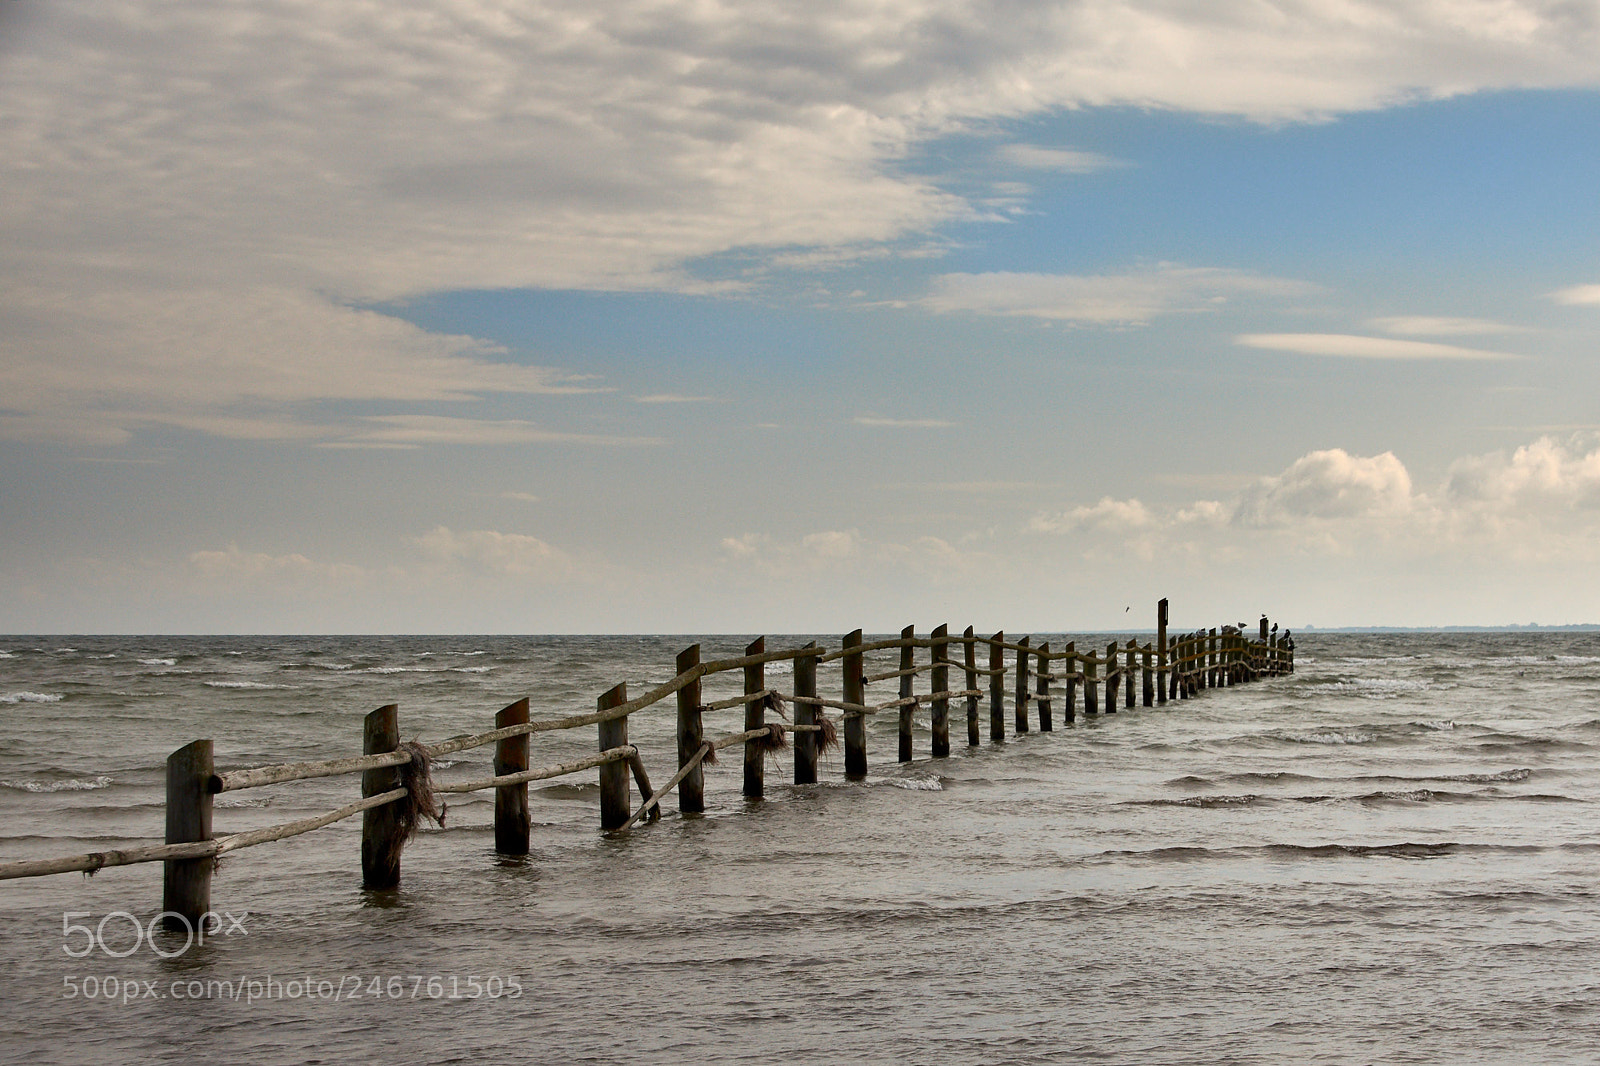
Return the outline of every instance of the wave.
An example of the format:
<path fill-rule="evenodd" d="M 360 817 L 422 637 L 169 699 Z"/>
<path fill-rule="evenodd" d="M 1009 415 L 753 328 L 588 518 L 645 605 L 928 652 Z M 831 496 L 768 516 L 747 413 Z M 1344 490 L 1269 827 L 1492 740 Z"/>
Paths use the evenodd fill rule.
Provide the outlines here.
<path fill-rule="evenodd" d="M 1218 808 L 1233 808 L 1275 804 L 1278 800 L 1254 794 L 1193 796 L 1174 799 L 1162 799 L 1131 801 L 1132 805 L 1147 806 L 1175 806 L 1205 809 Z"/>
<path fill-rule="evenodd" d="M 892 787 L 917 791 L 943 791 L 944 787 L 942 781 L 937 776 L 926 777 L 888 778 L 877 783 Z"/>
<path fill-rule="evenodd" d="M 111 777 L 102 775 L 88 780 L 73 779 L 48 782 L 0 780 L 0 787 L 32 793 L 53 793 L 67 791 L 87 791 L 107 788 L 114 782 Z"/>
<path fill-rule="evenodd" d="M 177 661 L 173 658 L 142 658 L 137 661 L 142 665 L 157 666 L 175 666 Z"/>
<path fill-rule="evenodd" d="M 293 690 L 297 686 L 274 684 L 246 681 L 206 681 L 201 683 L 208 687 L 223 689 L 259 690 Z"/>
<path fill-rule="evenodd" d="M 1306 733 L 1294 732 L 1283 732 L 1274 735 L 1278 738 L 1295 743 L 1329 745 L 1368 744 L 1376 741 L 1380 738 L 1376 733 L 1353 730 L 1326 730 Z"/>
<path fill-rule="evenodd" d="M 0 696 L 0 703 L 8 704 L 29 703 L 54 703 L 61 702 L 64 697 L 58 694 L 52 694 L 27 691 L 23 691 Z"/>
<path fill-rule="evenodd" d="M 450 672 L 454 672 L 472 674 L 485 674 L 492 671 L 495 667 L 487 666 L 475 666 L 471 667 L 456 667 L 450 668 Z"/>
<path fill-rule="evenodd" d="M 1298 861 L 1310 859 L 1388 859 L 1425 860 L 1473 853 L 1494 854 L 1531 854 L 1554 850 L 1600 850 L 1600 844 L 1528 845 L 1463 843 L 1454 841 L 1432 842 L 1407 842 L 1385 844 L 1353 844 L 1331 843 L 1312 844 L 1278 843 L 1215 849 L 1197 846 L 1178 846 L 1142 850 L 1109 850 L 1092 857 L 1091 861 L 1121 861 L 1129 859 L 1182 863 L 1265 857 Z"/>

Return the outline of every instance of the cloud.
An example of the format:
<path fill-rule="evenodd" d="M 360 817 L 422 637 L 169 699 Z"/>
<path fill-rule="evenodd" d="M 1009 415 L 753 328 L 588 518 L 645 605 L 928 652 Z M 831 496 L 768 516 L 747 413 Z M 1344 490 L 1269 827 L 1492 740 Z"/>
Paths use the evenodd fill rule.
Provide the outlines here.
<path fill-rule="evenodd" d="M 485 420 L 428 415 L 386 415 L 366 417 L 360 420 L 365 426 L 328 445 L 334 447 L 363 446 L 416 446 L 426 444 L 472 445 L 509 445 L 535 443 L 553 443 L 616 447 L 661 444 L 660 438 L 573 433 L 545 430 L 533 423 L 520 420 Z"/>
<path fill-rule="evenodd" d="M 1060 275 L 1004 272 L 942 275 L 933 280 L 932 290 L 920 304 L 938 313 L 964 312 L 991 315 L 1025 317 L 1099 325 L 1141 324 L 1161 315 L 1210 311 L 1235 298 L 1285 298 L 1305 295 L 1316 290 L 1307 283 L 1218 268 L 1195 268 L 1164 264 L 1143 272 L 1119 275 Z"/>
<path fill-rule="evenodd" d="M 202 577 L 211 581 L 236 583 L 291 584 L 296 586 L 330 581 L 345 582 L 363 577 L 366 572 L 360 567 L 347 564 L 320 564 L 299 553 L 276 555 L 241 550 L 236 543 L 230 543 L 226 549 L 195 551 L 188 556 L 188 565 Z"/>
<path fill-rule="evenodd" d="M 537 495 L 530 493 L 518 491 L 504 491 L 499 494 L 500 498 L 520 502 L 535 503 L 540 502 L 541 498 Z"/>
<path fill-rule="evenodd" d="M 800 8 L 767 0 L 602 4 L 573 0 L 485 5 L 474 0 L 314 5 L 268 0 L 242 7 L 201 0 L 63 0 L 18 6 L 0 48 L 6 122 L 0 132 L 0 267 L 6 433 L 112 442 L 182 414 L 210 416 L 207 431 L 247 436 L 245 418 L 293 426 L 318 401 L 442 402 L 492 391 L 546 391 L 557 377 L 508 363 L 478 340 L 436 336 L 369 308 L 430 293 L 476 289 L 554 288 L 715 292 L 739 285 L 701 281 L 687 265 L 732 251 L 849 258 L 887 248 L 927 251 L 927 236 L 947 221 L 985 217 L 986 210 L 898 163 L 916 146 L 975 125 L 1076 107 L 1130 106 L 1288 122 L 1488 89 L 1597 85 L 1597 14 L 1591 5 L 1518 0 L 1357 0 L 1326 6 L 1112 0 L 1027 4 L 972 0 L 871 4 L 826 0 Z M 1117 281 L 1039 281 L 1031 298 L 1011 302 L 958 275 L 935 293 L 930 306 L 1091 322 L 1137 321 L 1243 292 L 1227 284 L 1142 294 Z M 1067 150 L 1014 145 L 1014 164 L 1099 165 Z"/>
<path fill-rule="evenodd" d="M 1085 531 L 1119 533 L 1144 529 L 1154 524 L 1154 519 L 1149 510 L 1137 499 L 1118 500 L 1108 496 L 1093 505 L 1078 507 L 1054 514 L 1036 514 L 1025 526 L 1030 533 L 1071 533 Z"/>
<path fill-rule="evenodd" d="M 632 397 L 634 402 L 642 404 L 673 404 L 696 403 L 724 403 L 729 401 L 723 398 L 677 394 L 673 393 L 659 393 Z"/>
<path fill-rule="evenodd" d="M 1401 336 L 1445 336 L 1499 334 L 1525 332 L 1525 328 L 1502 324 L 1489 320 L 1470 318 L 1427 316 L 1394 316 L 1371 319 L 1370 325 L 1389 333 Z"/>
<path fill-rule="evenodd" d="M 859 549 L 861 540 L 860 535 L 855 529 L 842 531 L 826 531 L 809 534 L 801 539 L 801 549 L 821 559 L 832 560 L 843 559 L 855 555 Z"/>
<path fill-rule="evenodd" d="M 1371 457 L 1352 456 L 1340 448 L 1312 452 L 1298 459 L 1280 475 L 1262 479 L 1242 493 L 1235 504 L 1233 522 L 1246 525 L 1282 524 L 1304 519 L 1340 519 L 1385 517 L 1405 514 L 1412 506 L 1412 483 L 1403 463 L 1390 451 Z"/>
<path fill-rule="evenodd" d="M 1445 498 L 1455 505 L 1476 510 L 1487 508 L 1512 513 L 1569 512 L 1574 509 L 1592 511 L 1600 508 L 1600 447 L 1591 433 L 1562 442 L 1546 436 L 1518 448 L 1508 456 L 1502 451 L 1460 459 L 1451 465 L 1445 487 Z"/>
<path fill-rule="evenodd" d="M 1078 174 L 1086 174 L 1128 165 L 1123 161 L 1095 152 L 1045 147 L 1026 144 L 1009 144 L 997 150 L 996 155 L 1003 162 L 1030 169 L 1047 170 Z"/>
<path fill-rule="evenodd" d="M 574 576 L 576 566 L 570 556 L 542 540 L 528 535 L 482 530 L 458 533 L 442 525 L 417 539 L 416 543 L 435 560 L 484 574 L 536 579 L 559 580 Z"/>
<path fill-rule="evenodd" d="M 912 429 L 931 428 L 952 428 L 958 424 L 953 422 L 944 420 L 924 418 L 891 418 L 868 414 L 857 416 L 851 420 L 857 425 L 875 428 L 908 428 Z"/>
<path fill-rule="evenodd" d="M 1483 361 L 1516 359 L 1521 357 L 1505 353 L 1436 343 L 1342 334 L 1292 334 L 1248 334 L 1235 337 L 1235 342 L 1244 346 L 1307 355 L 1375 360 L 1446 360 Z"/>
<path fill-rule="evenodd" d="M 1600 306 L 1600 284 L 1583 284 L 1561 289 L 1548 294 L 1549 298 L 1560 304 L 1571 306 Z"/>

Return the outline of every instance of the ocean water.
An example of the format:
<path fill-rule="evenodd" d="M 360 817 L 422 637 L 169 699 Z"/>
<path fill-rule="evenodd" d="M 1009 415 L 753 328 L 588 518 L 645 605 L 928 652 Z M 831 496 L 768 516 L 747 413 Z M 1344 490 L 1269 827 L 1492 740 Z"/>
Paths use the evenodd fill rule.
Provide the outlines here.
<path fill-rule="evenodd" d="M 1600 633 L 1301 635 L 1296 675 L 1075 722 L 993 743 L 967 747 L 961 709 L 953 709 L 953 756 L 932 761 L 922 714 L 913 763 L 895 763 L 894 714 L 871 720 L 869 779 L 846 783 L 839 752 L 825 757 L 820 785 L 793 787 L 788 753 L 769 763 L 766 800 L 742 800 L 737 750 L 707 772 L 707 814 L 666 817 L 622 837 L 600 833 L 595 773 L 532 785 L 533 853 L 524 861 L 494 855 L 491 793 L 451 797 L 446 829 L 428 828 L 406 848 L 398 893 L 360 890 L 359 819 L 225 857 L 212 885 L 217 927 L 203 944 L 135 931 L 160 909 L 159 863 L 0 883 L 0 1060 L 34 1063 L 192 1062 L 889 1063 L 1595 1063 L 1600 1050 Z M 68 854 L 160 840 L 165 756 L 196 737 L 213 737 L 219 768 L 359 753 L 362 715 L 397 701 L 403 735 L 429 741 L 490 728 L 496 709 L 526 694 L 537 718 L 584 712 L 618 680 L 635 693 L 668 677 L 685 637 L 466 637 L 0 637 L 0 860 Z M 219 835 L 331 810 L 360 794 L 354 775 L 224 794 L 216 802 Z M 633 717 L 631 734 L 658 784 L 675 769 L 671 702 Z M 594 728 L 533 737 L 534 766 L 592 752 Z M 488 774 L 490 747 L 441 759 L 437 780 Z M 707 658 L 739 654 L 746 637 L 701 637 Z M 708 714 L 708 734 L 738 731 L 740 711 Z M 821 692 L 839 696 L 837 663 L 820 670 Z M 735 691 L 738 674 L 708 685 L 707 700 Z M 870 688 L 873 701 L 892 699 L 895 681 Z"/>

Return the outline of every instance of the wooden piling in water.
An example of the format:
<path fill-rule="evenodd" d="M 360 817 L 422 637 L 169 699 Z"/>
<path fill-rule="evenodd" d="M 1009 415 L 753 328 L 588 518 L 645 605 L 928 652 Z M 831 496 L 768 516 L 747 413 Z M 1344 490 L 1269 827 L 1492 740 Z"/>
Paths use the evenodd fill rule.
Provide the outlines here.
<path fill-rule="evenodd" d="M 1076 719 L 1076 705 L 1078 686 L 1078 665 L 1075 655 L 1075 642 L 1069 641 L 1065 646 L 1064 651 L 1069 654 L 1062 661 L 1065 672 L 1064 721 L 1073 723 Z"/>
<path fill-rule="evenodd" d="M 1108 645 L 1106 652 L 1107 675 L 1105 681 L 1105 692 L 1106 714 L 1117 713 L 1117 697 L 1121 679 L 1121 673 L 1118 663 L 1118 644 L 1114 641 Z"/>
<path fill-rule="evenodd" d="M 1049 642 L 1042 642 L 1039 646 L 1039 661 L 1037 675 L 1036 692 L 1038 707 L 1038 722 L 1041 733 L 1053 731 L 1052 709 L 1049 693 L 1050 676 L 1052 672 L 1049 657 Z"/>
<path fill-rule="evenodd" d="M 165 841 L 168 845 L 212 839 L 213 796 L 209 788 L 214 771 L 212 739 L 194 741 L 172 753 L 166 761 L 166 808 Z M 162 926 L 171 930 L 192 932 L 210 909 L 210 890 L 214 861 L 207 857 L 197 859 L 165 860 L 163 866 Z"/>
<path fill-rule="evenodd" d="M 1092 650 L 1084 659 L 1084 688 L 1085 710 L 1086 716 L 1098 716 L 1098 694 L 1097 663 Z"/>
<path fill-rule="evenodd" d="M 1167 629 L 1168 625 L 1169 601 L 1163 597 L 1158 603 L 1156 654 L 1158 667 L 1157 678 L 1157 702 L 1163 705 L 1168 701 L 1168 691 L 1171 675 Z"/>
<path fill-rule="evenodd" d="M 495 790 L 495 849 L 497 853 L 514 856 L 528 855 L 530 847 L 530 819 L 527 781 L 497 786 Z M 493 767 L 495 777 L 520 773 L 529 769 L 529 735 L 521 735 L 500 738 L 496 743 Z M 526 724 L 529 720 L 529 699 L 523 698 L 502 709 L 495 717 L 495 730 Z"/>
<path fill-rule="evenodd" d="M 969 746 L 978 746 L 981 741 L 979 722 L 979 697 L 975 694 L 978 689 L 978 681 L 974 627 L 969 625 L 964 631 L 963 636 L 965 687 L 969 694 L 966 698 L 966 709 L 968 742 Z"/>
<path fill-rule="evenodd" d="M 989 659 L 990 680 L 989 695 L 990 736 L 991 743 L 1003 741 L 1006 735 L 1004 714 L 1004 649 L 1002 645 L 1005 636 L 1003 631 L 997 631 L 991 639 Z"/>
<path fill-rule="evenodd" d="M 793 669 L 794 720 L 797 727 L 813 727 L 822 709 L 805 701 L 816 697 L 816 657 L 802 656 L 795 659 Z M 794 741 L 794 784 L 816 784 L 818 777 L 819 748 L 817 734 L 809 729 L 797 728 Z M 815 649 L 816 643 L 812 640 L 805 647 Z"/>
<path fill-rule="evenodd" d="M 1136 704 L 1135 686 L 1138 675 L 1136 656 L 1138 646 L 1136 640 L 1129 638 L 1125 650 L 1124 709 L 1133 709 Z"/>
<path fill-rule="evenodd" d="M 389 890 L 397 887 L 400 879 L 401 828 L 399 810 L 393 802 L 364 811 L 361 850 L 364 889 Z M 364 720 L 363 739 L 363 755 L 371 755 L 395 751 L 399 746 L 398 707 L 392 703 L 369 713 Z M 398 767 L 382 767 L 362 771 L 362 794 L 364 798 L 382 794 L 402 786 Z"/>
<path fill-rule="evenodd" d="M 1141 691 L 1143 708 L 1151 708 L 1154 704 L 1154 689 L 1153 646 L 1147 643 L 1142 650 L 1142 686 Z"/>
<path fill-rule="evenodd" d="M 1016 642 L 1021 650 L 1016 651 L 1014 681 L 1014 729 L 1016 734 L 1020 735 L 1029 731 L 1028 704 L 1031 695 L 1029 681 L 1030 675 L 1029 654 L 1030 636 L 1022 636 Z"/>
<path fill-rule="evenodd" d="M 624 761 L 610 761 L 599 766 L 599 778 L 601 809 L 601 826 L 603 830 L 618 829 L 627 822 L 631 813 L 630 802 L 629 768 Z M 602 752 L 628 745 L 628 721 L 626 715 L 598 722 L 598 750 Z M 597 711 L 602 712 L 616 708 L 627 702 L 626 683 L 620 683 L 597 699 Z"/>
<path fill-rule="evenodd" d="M 910 762 L 913 757 L 913 743 L 912 734 L 916 704 L 908 702 L 899 706 L 898 723 L 898 762 Z M 899 698 L 907 701 L 914 693 L 914 649 L 908 645 L 900 649 Z M 914 626 L 907 626 L 900 632 L 901 640 L 908 641 L 914 638 Z"/>
<path fill-rule="evenodd" d="M 861 646 L 862 642 L 862 631 L 858 629 L 843 638 L 845 653 L 842 658 L 842 702 L 858 706 L 864 705 L 864 689 Z M 856 780 L 865 779 L 867 772 L 865 718 L 862 714 L 845 712 L 844 721 L 845 757 L 845 772 L 848 779 Z"/>
<path fill-rule="evenodd" d="M 748 799 L 764 798 L 764 748 L 758 739 L 751 739 L 744 744 L 744 774 L 743 795 Z M 755 663 L 744 667 L 744 694 L 748 696 L 765 692 L 764 663 Z M 744 728 L 747 732 L 765 726 L 765 701 L 752 699 L 745 702 Z M 765 651 L 765 637 L 758 637 L 745 648 L 745 656 L 762 655 Z"/>
<path fill-rule="evenodd" d="M 949 724 L 949 697 L 940 697 L 932 700 L 931 725 L 931 751 L 934 758 L 948 757 L 950 753 Z M 932 691 L 936 693 L 949 691 L 949 644 L 937 643 L 932 650 Z M 948 636 L 948 626 L 942 623 L 931 632 L 934 640 L 942 640 Z"/>
<path fill-rule="evenodd" d="M 677 715 L 677 743 L 678 765 L 680 770 L 694 762 L 693 766 L 678 784 L 679 811 L 683 814 L 704 813 L 704 774 L 699 755 L 704 743 L 701 681 L 697 678 L 680 689 L 676 695 Z M 677 674 L 683 675 L 701 664 L 701 646 L 696 644 L 679 653 L 676 660 Z M 806 659 L 814 670 L 814 660 Z"/>

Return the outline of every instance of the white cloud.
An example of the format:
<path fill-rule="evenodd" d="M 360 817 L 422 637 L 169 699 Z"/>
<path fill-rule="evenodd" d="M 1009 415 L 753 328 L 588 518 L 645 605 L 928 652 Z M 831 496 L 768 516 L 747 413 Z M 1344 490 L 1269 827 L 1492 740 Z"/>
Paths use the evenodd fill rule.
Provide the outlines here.
<path fill-rule="evenodd" d="M 822 559 L 833 560 L 848 558 L 858 552 L 861 541 L 859 532 L 855 530 L 817 532 L 804 536 L 801 541 L 802 550 Z"/>
<path fill-rule="evenodd" d="M 1523 328 L 1483 319 L 1433 316 L 1389 316 L 1370 320 L 1371 325 L 1386 332 L 1401 336 L 1462 336 L 1524 332 Z"/>
<path fill-rule="evenodd" d="M 1519 357 L 1505 353 L 1436 343 L 1342 334 L 1292 334 L 1251 334 L 1236 336 L 1236 343 L 1249 347 L 1307 355 L 1375 360 L 1449 360 L 1482 361 L 1515 359 Z"/>
<path fill-rule="evenodd" d="M 857 416 L 852 420 L 855 425 L 876 428 L 953 428 L 957 423 L 944 420 L 925 418 L 892 418 L 868 414 Z"/>
<path fill-rule="evenodd" d="M 536 579 L 559 580 L 571 577 L 575 572 L 574 561 L 568 554 L 533 536 L 488 530 L 457 532 L 441 525 L 417 539 L 417 544 L 434 559 L 484 574 Z"/>
<path fill-rule="evenodd" d="M 763 0 L 637 2 L 418 0 L 366 5 L 186 0 L 65 0 L 8 5 L 0 78 L 7 119 L 0 131 L 0 272 L 11 281 L 0 294 L 7 433 L 115 441 L 148 424 L 206 415 L 210 432 L 246 433 L 242 419 L 297 425 L 297 407 L 327 399 L 434 402 L 492 391 L 546 391 L 552 374 L 503 364 L 476 340 L 437 337 L 362 307 L 439 291 L 517 288 L 723 290 L 693 277 L 686 263 L 739 248 L 851 257 L 898 241 L 919 244 L 936 225 L 983 211 L 896 163 L 920 142 L 979 123 L 1081 106 L 1122 105 L 1290 121 L 1496 87 L 1596 86 L 1599 17 L 1592 5 L 1523 0 L 1353 0 L 1327 5 L 1098 0 L 1018 5 L 987 0 L 872 3 L 826 0 L 800 7 Z M 1112 323 L 1194 308 L 1193 292 L 1143 294 L 1083 281 L 1012 302 L 955 281 L 942 294 L 953 308 Z M 1088 165 L 1087 157 L 1033 155 L 1056 166 Z"/>
<path fill-rule="evenodd" d="M 1039 533 L 1071 533 L 1085 531 L 1119 533 L 1144 529 L 1154 524 L 1154 518 L 1148 509 L 1137 499 L 1120 500 L 1107 496 L 1093 505 L 1079 507 L 1053 514 L 1036 514 L 1027 524 L 1028 531 Z"/>
<path fill-rule="evenodd" d="M 1600 445 L 1595 445 L 1593 435 L 1586 435 L 1591 445 L 1585 451 L 1580 438 L 1564 443 L 1546 436 L 1516 449 L 1509 457 L 1503 452 L 1464 458 L 1451 465 L 1444 494 L 1452 504 L 1475 509 L 1490 508 L 1511 513 L 1534 514 L 1600 508 Z"/>
<path fill-rule="evenodd" d="M 1004 162 L 1030 169 L 1047 170 L 1078 174 L 1086 174 L 1127 165 L 1122 161 L 1096 152 L 1046 147 L 1027 144 L 1010 144 L 1000 148 L 996 154 Z"/>
<path fill-rule="evenodd" d="M 670 393 L 660 393 L 637 396 L 633 397 L 634 402 L 642 404 L 673 404 L 696 403 L 719 403 L 728 402 L 726 399 L 708 396 L 701 396 Z"/>
<path fill-rule="evenodd" d="M 1391 451 L 1372 457 L 1353 456 L 1337 448 L 1309 453 L 1294 462 L 1279 476 L 1264 478 L 1240 494 L 1234 509 L 1234 521 L 1247 525 L 1281 524 L 1306 519 L 1377 518 L 1407 513 L 1412 503 L 1412 485 L 1408 471 Z"/>
<path fill-rule="evenodd" d="M 427 415 L 366 416 L 360 420 L 366 427 L 355 431 L 329 446 L 402 446 L 428 444 L 480 445 L 509 445 L 531 443 L 559 443 L 604 446 L 634 446 L 660 444 L 659 438 L 621 436 L 550 431 L 523 420 L 485 420 Z"/>
<path fill-rule="evenodd" d="M 1161 315 L 1210 311 L 1234 298 L 1284 298 L 1304 295 L 1315 290 L 1307 283 L 1218 268 L 1196 268 L 1164 264 L 1143 272 L 1119 275 L 1054 275 L 1030 273 L 945 274 L 934 279 L 932 290 L 921 302 L 924 307 L 940 313 L 960 312 L 1024 317 L 1102 325 L 1139 324 Z"/>
<path fill-rule="evenodd" d="M 1560 304 L 1572 306 L 1600 306 L 1600 284 L 1582 284 L 1558 290 L 1549 294 L 1549 298 Z"/>
<path fill-rule="evenodd" d="M 276 554 L 242 551 L 235 542 L 222 550 L 205 550 L 192 552 L 188 557 L 189 566 L 203 578 L 213 581 L 234 583 L 293 584 L 298 586 L 316 582 L 345 582 L 363 577 L 365 572 L 361 567 L 345 564 L 320 564 L 299 553 Z"/>

